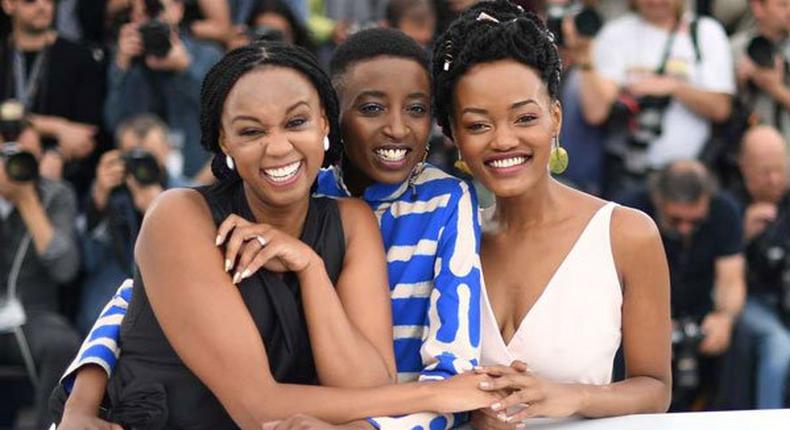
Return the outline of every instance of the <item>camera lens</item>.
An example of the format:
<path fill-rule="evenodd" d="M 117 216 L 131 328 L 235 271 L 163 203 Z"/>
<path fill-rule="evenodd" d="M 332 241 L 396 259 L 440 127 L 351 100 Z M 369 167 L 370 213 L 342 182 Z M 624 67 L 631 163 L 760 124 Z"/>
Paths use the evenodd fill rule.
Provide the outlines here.
<path fill-rule="evenodd" d="M 776 48 L 774 44 L 768 39 L 762 36 L 756 36 L 750 41 L 746 51 L 750 59 L 758 66 L 762 68 L 773 68 Z"/>
<path fill-rule="evenodd" d="M 36 159 L 30 152 L 24 151 L 20 151 L 14 148 L 4 148 L 2 157 L 4 161 L 6 174 L 11 180 L 18 182 L 27 182 L 35 180 L 38 176 L 38 164 Z"/>
<path fill-rule="evenodd" d="M 594 9 L 590 7 L 585 7 L 575 16 L 574 21 L 577 32 L 581 35 L 587 37 L 593 37 L 599 32 L 603 25 L 603 20 L 600 14 Z"/>
<path fill-rule="evenodd" d="M 162 172 L 156 159 L 151 153 L 141 149 L 134 149 L 123 156 L 127 172 L 139 183 L 144 186 L 159 183 L 162 177 Z"/>

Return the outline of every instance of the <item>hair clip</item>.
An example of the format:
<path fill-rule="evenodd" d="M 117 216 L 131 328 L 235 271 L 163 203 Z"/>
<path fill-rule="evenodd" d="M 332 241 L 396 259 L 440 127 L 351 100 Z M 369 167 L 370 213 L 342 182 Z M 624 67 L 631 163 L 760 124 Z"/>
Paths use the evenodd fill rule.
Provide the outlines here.
<path fill-rule="evenodd" d="M 486 20 L 489 21 L 496 23 L 500 23 L 500 20 L 484 12 L 481 12 L 476 19 L 476 21 Z"/>
<path fill-rule="evenodd" d="M 445 60 L 443 66 L 443 70 L 446 71 L 444 72 L 449 71 L 453 57 L 452 53 L 450 52 L 451 48 L 452 50 L 453 44 L 451 40 L 447 40 L 444 44 L 444 52 L 445 50 L 444 58 Z"/>

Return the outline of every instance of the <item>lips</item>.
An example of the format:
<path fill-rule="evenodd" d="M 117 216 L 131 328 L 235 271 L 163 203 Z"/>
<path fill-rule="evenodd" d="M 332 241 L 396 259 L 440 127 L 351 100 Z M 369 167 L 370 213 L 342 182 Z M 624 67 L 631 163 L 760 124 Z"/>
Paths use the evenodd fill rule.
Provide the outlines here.
<path fill-rule="evenodd" d="M 404 145 L 388 145 L 375 148 L 373 152 L 379 164 L 385 168 L 393 170 L 399 170 L 406 166 L 408 159 L 408 155 L 412 152 L 411 148 Z"/>
<path fill-rule="evenodd" d="M 286 184 L 296 178 L 297 174 L 301 171 L 302 161 L 299 160 L 288 164 L 272 168 L 262 169 L 263 174 L 267 179 L 276 184 Z"/>

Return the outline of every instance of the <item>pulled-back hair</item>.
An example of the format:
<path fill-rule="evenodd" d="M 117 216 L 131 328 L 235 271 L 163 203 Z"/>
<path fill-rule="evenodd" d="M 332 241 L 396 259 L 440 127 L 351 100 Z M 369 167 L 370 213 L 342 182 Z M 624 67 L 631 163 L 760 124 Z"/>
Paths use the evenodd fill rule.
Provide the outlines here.
<path fill-rule="evenodd" d="M 450 121 L 452 98 L 457 81 L 472 67 L 477 64 L 507 59 L 511 59 L 533 68 L 546 86 L 550 97 L 556 100 L 559 91 L 561 70 L 561 62 L 553 36 L 538 16 L 506 0 L 479 2 L 468 9 L 454 21 L 435 44 L 432 68 L 434 85 L 433 95 L 435 116 L 445 135 L 451 138 Z"/>
<path fill-rule="evenodd" d="M 392 57 L 412 60 L 425 69 L 430 80 L 430 59 L 425 49 L 409 36 L 398 30 L 390 28 L 373 28 L 360 31 L 352 35 L 340 45 L 336 49 L 330 61 L 330 74 L 336 89 L 340 91 L 343 86 L 343 77 L 350 67 L 356 63 L 378 57 Z"/>
<path fill-rule="evenodd" d="M 314 86 L 318 94 L 330 128 L 329 134 L 330 148 L 325 155 L 324 166 L 334 164 L 342 150 L 338 123 L 339 107 L 337 97 L 333 89 L 329 78 L 320 67 L 312 54 L 300 47 L 277 42 L 260 41 L 235 49 L 226 54 L 206 75 L 201 90 L 200 109 L 201 145 L 215 155 L 211 170 L 219 180 L 235 177 L 237 173 L 228 169 L 225 164 L 219 142 L 219 136 L 221 125 L 221 118 L 227 96 L 237 81 L 248 72 L 264 66 L 278 66 L 292 69 L 304 75 Z"/>

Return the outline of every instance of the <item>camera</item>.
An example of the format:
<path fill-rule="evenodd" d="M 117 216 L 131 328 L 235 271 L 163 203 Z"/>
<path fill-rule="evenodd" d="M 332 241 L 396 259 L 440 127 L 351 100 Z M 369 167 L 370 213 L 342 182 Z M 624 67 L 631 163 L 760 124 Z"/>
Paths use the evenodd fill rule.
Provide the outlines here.
<path fill-rule="evenodd" d="M 665 110 L 670 105 L 671 97 L 644 96 L 637 99 L 638 110 L 634 117 L 633 127 L 630 141 L 632 145 L 642 148 L 646 148 L 652 142 L 661 136 L 662 132 L 662 123 Z"/>
<path fill-rule="evenodd" d="M 247 36 L 251 42 L 260 41 L 266 41 L 279 42 L 284 41 L 284 37 L 283 32 L 279 30 L 269 26 L 263 25 L 258 25 L 247 30 Z"/>
<path fill-rule="evenodd" d="M 12 180 L 18 182 L 28 182 L 37 179 L 38 175 L 38 164 L 35 156 L 31 153 L 20 148 L 17 141 L 22 132 L 26 128 L 24 106 L 20 103 L 14 100 L 7 100 L 0 105 L 0 135 L 2 135 L 3 141 L 2 148 L 0 148 L 0 158 L 4 164 L 6 175 Z"/>
<path fill-rule="evenodd" d="M 746 47 L 746 53 L 753 63 L 761 68 L 773 68 L 774 65 L 777 48 L 774 43 L 764 36 L 754 36 Z"/>
<path fill-rule="evenodd" d="M 152 19 L 140 26 L 139 31 L 142 39 L 144 54 L 146 56 L 153 56 L 159 58 L 163 58 L 167 56 L 171 49 L 170 34 L 171 31 L 169 25 L 157 19 Z"/>
<path fill-rule="evenodd" d="M 140 148 L 136 148 L 122 155 L 122 159 L 124 163 L 126 174 L 130 175 L 141 185 L 145 186 L 160 183 L 162 179 L 162 171 L 155 157 L 149 152 Z"/>
<path fill-rule="evenodd" d="M 578 4 L 567 5 L 550 5 L 547 10 L 546 17 L 546 26 L 554 35 L 555 41 L 558 46 L 564 46 L 565 44 L 562 28 L 562 23 L 565 17 L 571 16 L 577 33 L 582 36 L 590 38 L 595 36 L 599 32 L 603 25 L 603 18 L 595 8 Z"/>
<path fill-rule="evenodd" d="M 747 247 L 746 254 L 749 265 L 748 281 L 750 285 L 776 286 L 778 295 L 778 311 L 786 320 L 790 321 L 790 211 L 790 198 L 785 197 L 779 208 L 779 217 L 759 236 Z"/>
<path fill-rule="evenodd" d="M 673 326 L 672 333 L 673 363 L 673 384 L 676 389 L 683 390 L 694 390 L 700 385 L 700 372 L 699 365 L 698 346 L 704 336 L 698 321 L 695 318 L 685 317 L 676 320 Z"/>

